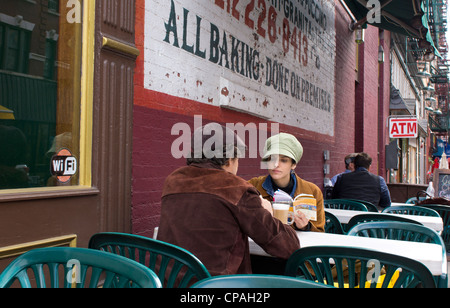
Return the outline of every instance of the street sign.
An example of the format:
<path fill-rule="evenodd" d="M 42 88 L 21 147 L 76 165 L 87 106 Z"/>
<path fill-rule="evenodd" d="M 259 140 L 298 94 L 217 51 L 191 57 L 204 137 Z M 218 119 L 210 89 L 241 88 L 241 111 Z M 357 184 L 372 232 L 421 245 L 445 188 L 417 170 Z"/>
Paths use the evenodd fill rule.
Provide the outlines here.
<path fill-rule="evenodd" d="M 393 118 L 389 118 L 389 134 L 390 138 L 417 138 L 418 134 L 418 127 L 417 118 L 397 118 L 391 117 Z"/>

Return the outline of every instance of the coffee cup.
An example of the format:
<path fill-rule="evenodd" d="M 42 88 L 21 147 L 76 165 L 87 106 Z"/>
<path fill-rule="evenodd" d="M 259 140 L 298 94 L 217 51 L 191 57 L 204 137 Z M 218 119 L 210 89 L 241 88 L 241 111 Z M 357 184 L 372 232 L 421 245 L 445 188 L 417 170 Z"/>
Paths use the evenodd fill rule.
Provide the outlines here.
<path fill-rule="evenodd" d="M 281 221 L 283 224 L 292 225 L 294 221 L 293 214 L 293 213 L 294 212 L 290 211 L 291 204 L 292 206 L 291 202 L 279 202 L 281 201 L 275 202 L 275 200 L 272 204 L 273 210 L 273 216 Z"/>

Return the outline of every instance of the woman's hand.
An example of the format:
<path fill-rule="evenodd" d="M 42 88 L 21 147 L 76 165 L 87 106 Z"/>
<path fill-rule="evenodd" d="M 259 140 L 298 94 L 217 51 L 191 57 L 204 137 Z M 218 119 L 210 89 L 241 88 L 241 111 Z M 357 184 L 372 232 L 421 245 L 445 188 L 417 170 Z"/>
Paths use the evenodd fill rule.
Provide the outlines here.
<path fill-rule="evenodd" d="M 305 229 L 308 225 L 309 224 L 309 220 L 305 215 L 304 213 L 299 210 L 297 210 L 294 216 L 294 222 L 297 228 L 301 230 Z"/>

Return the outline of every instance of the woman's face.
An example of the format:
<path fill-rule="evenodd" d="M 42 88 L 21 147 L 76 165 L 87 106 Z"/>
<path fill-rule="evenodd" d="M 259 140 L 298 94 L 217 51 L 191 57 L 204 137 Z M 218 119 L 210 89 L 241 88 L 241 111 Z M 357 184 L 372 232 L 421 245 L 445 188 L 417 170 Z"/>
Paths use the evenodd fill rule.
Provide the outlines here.
<path fill-rule="evenodd" d="M 290 180 L 290 176 L 291 170 L 294 170 L 296 166 L 293 162 L 291 158 L 283 155 L 272 155 L 270 161 L 268 161 L 269 174 L 275 182 L 279 187 L 286 187 Z"/>

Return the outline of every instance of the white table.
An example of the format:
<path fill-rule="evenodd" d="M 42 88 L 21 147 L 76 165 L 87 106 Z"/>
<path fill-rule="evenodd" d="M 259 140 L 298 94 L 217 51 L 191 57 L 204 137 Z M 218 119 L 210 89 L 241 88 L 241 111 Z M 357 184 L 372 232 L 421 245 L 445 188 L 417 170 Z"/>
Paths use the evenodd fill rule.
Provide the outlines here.
<path fill-rule="evenodd" d="M 391 206 L 414 206 L 414 204 L 407 203 L 393 202 L 392 201 Z"/>
<path fill-rule="evenodd" d="M 373 238 L 342 235 L 336 234 L 313 232 L 306 232 L 296 231 L 301 247 L 322 246 L 343 246 L 369 249 L 405 257 L 419 261 L 426 265 L 433 275 L 447 274 L 447 260 L 446 256 L 443 252 L 442 246 L 435 244 L 424 243 L 392 240 Z M 250 254 L 262 256 L 270 256 L 259 246 L 255 242 L 249 238 L 249 242 Z"/>
<path fill-rule="evenodd" d="M 425 226 L 429 227 L 437 232 L 441 232 L 443 229 L 443 222 L 441 217 L 426 216 L 414 215 L 398 214 L 390 213 L 376 213 L 361 211 L 346 210 L 336 209 L 330 209 L 326 208 L 325 211 L 335 215 L 342 224 L 347 224 L 352 217 L 356 215 L 363 214 L 373 214 L 392 215 L 396 215 L 419 222 Z"/>

